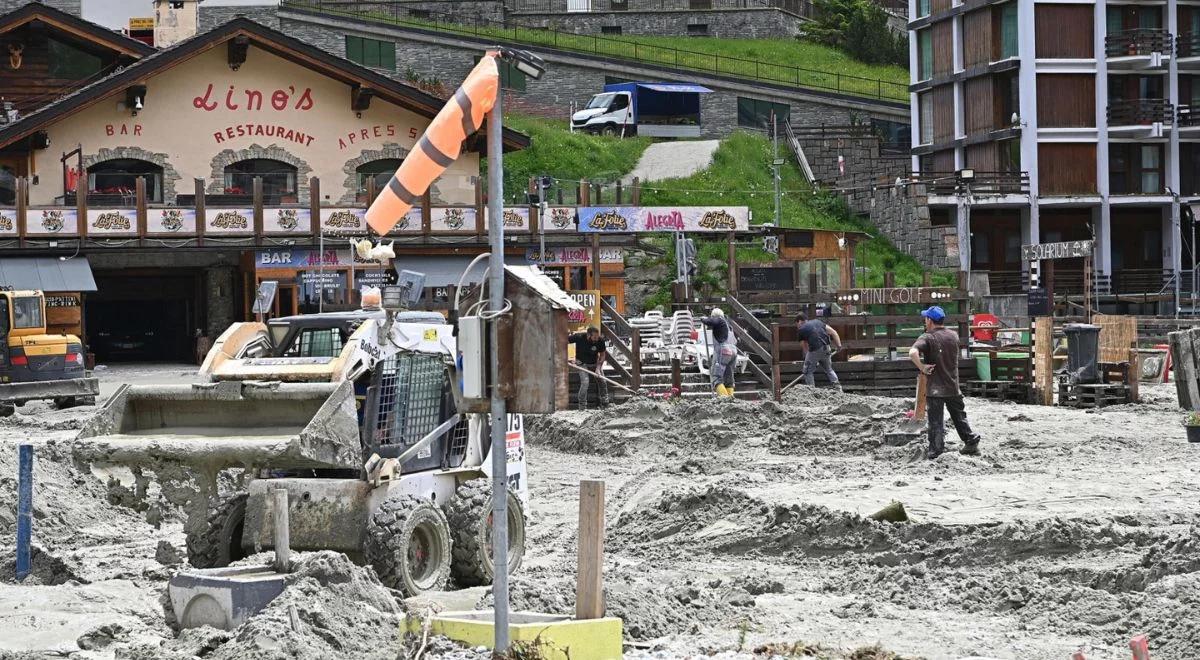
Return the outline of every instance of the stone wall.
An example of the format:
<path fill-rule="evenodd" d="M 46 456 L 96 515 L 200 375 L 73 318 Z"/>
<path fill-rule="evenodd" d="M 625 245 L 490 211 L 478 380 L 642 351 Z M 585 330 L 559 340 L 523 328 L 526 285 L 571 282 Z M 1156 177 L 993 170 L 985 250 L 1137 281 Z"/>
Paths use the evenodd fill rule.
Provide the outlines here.
<path fill-rule="evenodd" d="M 603 28 L 619 28 L 621 35 L 705 36 L 723 38 L 791 38 L 799 33 L 805 19 L 774 8 L 747 8 L 743 9 L 708 10 L 632 11 L 573 13 L 510 13 L 509 17 L 520 24 L 548 28 L 580 34 L 601 34 Z M 704 26 L 702 33 L 692 33 L 702 28 L 688 26 Z"/>
<path fill-rule="evenodd" d="M 235 18 L 241 16 L 251 19 L 275 29 L 280 29 L 277 6 L 211 6 L 202 3 L 199 8 L 199 32 L 206 32 Z"/>
<path fill-rule="evenodd" d="M 468 73 L 481 53 L 481 45 L 448 35 L 430 35 L 387 25 L 376 26 L 267 7 L 207 7 L 201 4 L 201 24 L 206 30 L 240 13 L 339 56 L 345 56 L 345 38 L 347 34 L 396 42 L 397 71 L 380 71 L 402 82 L 409 82 L 416 76 L 450 91 Z M 790 106 L 794 125 L 847 124 L 854 118 L 880 114 L 892 120 L 907 117 L 906 109 L 885 107 L 871 102 L 832 97 L 809 91 L 706 76 L 701 73 L 689 73 L 687 79 L 711 88 L 715 92 L 702 96 L 703 137 L 721 138 L 737 130 L 737 100 L 739 96 L 785 103 Z M 674 77 L 658 68 L 628 62 L 597 60 L 585 54 L 569 54 L 558 51 L 539 51 L 549 65 L 541 81 L 528 81 L 524 92 L 508 91 L 505 98 L 508 107 L 547 117 L 567 119 L 573 107 L 586 103 L 594 94 L 600 92 L 610 77 L 626 80 L 670 80 Z"/>
<path fill-rule="evenodd" d="M 82 17 L 82 0 L 37 0 L 42 4 L 60 10 L 78 17 Z M 4 14 L 17 9 L 28 4 L 32 4 L 32 0 L 0 0 L 0 14 Z"/>

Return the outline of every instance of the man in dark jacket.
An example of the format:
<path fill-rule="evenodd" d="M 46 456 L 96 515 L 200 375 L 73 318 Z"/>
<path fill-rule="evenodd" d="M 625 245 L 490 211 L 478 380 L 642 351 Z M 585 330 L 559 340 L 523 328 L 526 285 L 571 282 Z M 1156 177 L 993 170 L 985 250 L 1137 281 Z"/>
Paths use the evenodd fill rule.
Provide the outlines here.
<path fill-rule="evenodd" d="M 956 431 L 964 443 L 961 454 L 973 456 L 979 455 L 980 436 L 973 431 L 968 424 L 963 397 L 960 391 L 958 375 L 959 343 L 957 332 L 944 327 L 945 313 L 941 307 L 934 306 L 922 311 L 926 332 L 919 337 L 909 351 L 909 358 L 927 378 L 928 458 L 935 459 L 945 451 L 944 442 L 945 431 L 944 413 L 947 408 Z"/>
<path fill-rule="evenodd" d="M 804 360 L 802 370 L 803 383 L 808 386 L 815 386 L 814 371 L 819 368 L 826 376 L 832 387 L 841 390 L 840 382 L 832 366 L 832 355 L 841 349 L 841 339 L 837 332 L 822 321 L 816 318 L 809 320 L 806 313 L 801 312 L 797 318 L 797 328 L 798 336 L 804 350 Z"/>
<path fill-rule="evenodd" d="M 699 318 L 700 322 L 711 330 L 715 345 L 711 347 L 711 358 L 710 371 L 711 381 L 718 395 L 724 397 L 732 397 L 734 393 L 734 365 L 737 355 L 736 341 L 723 311 L 719 308 L 714 308 L 708 317 Z"/>
<path fill-rule="evenodd" d="M 586 332 L 569 334 L 568 341 L 575 346 L 575 361 L 585 370 L 580 372 L 580 387 L 578 393 L 578 402 L 580 409 L 586 410 L 588 406 L 588 399 L 591 379 L 595 374 L 597 382 L 598 399 L 602 408 L 607 402 L 607 392 L 602 372 L 606 356 L 606 343 L 600 332 L 599 328 L 593 326 L 587 328 Z"/>

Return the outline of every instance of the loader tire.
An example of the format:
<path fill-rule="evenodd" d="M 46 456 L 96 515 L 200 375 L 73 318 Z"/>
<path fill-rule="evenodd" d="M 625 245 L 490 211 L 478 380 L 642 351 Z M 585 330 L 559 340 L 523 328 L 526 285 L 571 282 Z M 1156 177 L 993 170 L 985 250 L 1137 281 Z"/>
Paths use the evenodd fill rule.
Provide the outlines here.
<path fill-rule="evenodd" d="M 489 479 L 481 478 L 469 481 L 458 487 L 454 498 L 446 504 L 446 513 L 454 539 L 451 572 L 457 584 L 464 587 L 491 584 L 494 576 L 494 567 L 491 546 L 491 483 Z M 522 561 L 525 542 L 525 515 L 523 503 L 514 491 L 508 489 L 508 571 L 510 575 L 518 570 Z"/>
<path fill-rule="evenodd" d="M 368 521 L 365 554 L 366 559 L 374 568 L 383 584 L 411 596 L 444 588 L 449 578 L 451 554 L 450 530 L 445 514 L 430 500 L 406 494 L 396 494 L 385 500 Z"/>
<path fill-rule="evenodd" d="M 194 568 L 215 568 L 224 567 L 247 556 L 242 547 L 242 535 L 244 527 L 247 493 L 238 493 L 220 500 L 211 506 L 203 530 L 188 533 L 186 539 L 188 561 Z"/>

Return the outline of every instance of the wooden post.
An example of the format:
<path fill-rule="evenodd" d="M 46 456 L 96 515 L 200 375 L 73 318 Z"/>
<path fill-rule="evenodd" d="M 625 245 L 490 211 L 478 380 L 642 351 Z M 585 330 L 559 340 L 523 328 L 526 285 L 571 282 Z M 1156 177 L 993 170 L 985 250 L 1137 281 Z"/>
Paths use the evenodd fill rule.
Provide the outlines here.
<path fill-rule="evenodd" d="M 1197 410 L 1200 406 L 1200 387 L 1197 382 L 1192 338 L 1192 334 L 1188 329 L 1168 333 L 1168 339 L 1171 359 L 1174 371 L 1174 377 L 1180 407 L 1185 410 Z"/>
<path fill-rule="evenodd" d="M 146 182 L 145 177 L 138 176 L 135 181 L 136 215 L 136 232 L 139 237 L 144 237 L 147 229 L 147 215 Z"/>
<path fill-rule="evenodd" d="M 600 234 L 594 231 L 591 236 L 591 260 L 593 277 L 592 278 L 592 288 L 596 290 L 598 295 L 600 295 L 601 287 L 600 252 Z"/>
<path fill-rule="evenodd" d="M 206 226 L 205 191 L 204 181 L 200 178 L 194 178 L 194 201 L 196 226 L 197 244 L 199 246 L 203 245 L 203 238 Z"/>
<path fill-rule="evenodd" d="M 312 177 L 309 184 L 310 200 L 309 198 L 310 214 L 310 230 L 315 238 L 321 233 L 321 225 L 320 212 L 321 208 L 320 185 L 319 177 Z"/>
<path fill-rule="evenodd" d="M 679 358 L 673 358 L 671 362 L 671 378 L 672 388 L 675 389 L 682 396 L 682 377 L 681 362 Z"/>
<path fill-rule="evenodd" d="M 366 181 L 365 192 L 365 204 L 369 207 L 373 202 L 378 193 L 374 177 L 368 177 Z"/>
<path fill-rule="evenodd" d="M 887 350 L 889 359 L 895 359 L 896 346 L 898 342 L 897 335 L 897 325 L 894 320 L 889 320 L 886 327 L 888 342 Z M 891 288 L 895 286 L 895 279 L 894 272 L 889 271 L 884 273 L 884 288 Z M 885 314 L 891 317 L 897 316 L 896 307 L 888 304 L 885 308 Z"/>
<path fill-rule="evenodd" d="M 263 207 L 264 203 L 263 192 L 263 184 L 261 176 L 255 176 L 252 181 L 252 190 L 253 216 L 254 233 L 256 237 L 260 237 L 263 233 L 264 219 L 264 214 Z"/>
<path fill-rule="evenodd" d="M 1041 405 L 1053 405 L 1053 317 L 1037 317 L 1034 326 L 1034 352 L 1035 384 L 1038 390 L 1037 394 Z"/>
<path fill-rule="evenodd" d="M 577 196 L 579 206 L 590 206 L 591 204 L 590 185 L 586 179 L 584 179 L 579 182 L 579 186 Z"/>
<path fill-rule="evenodd" d="M 580 484 L 579 511 L 576 620 L 598 619 L 604 616 L 605 604 L 603 581 L 603 570 L 605 523 L 605 482 L 598 480 L 582 480 Z"/>
<path fill-rule="evenodd" d="M 632 387 L 635 391 L 641 387 L 641 369 L 640 346 L 640 331 L 636 328 L 631 328 L 631 349 L 632 353 L 631 366 Z"/>
<path fill-rule="evenodd" d="M 27 219 L 28 181 L 26 177 L 19 177 L 16 181 L 16 227 L 19 238 L 19 247 L 25 247 L 25 238 L 27 223 Z"/>
<path fill-rule="evenodd" d="M 425 193 L 421 198 L 421 228 L 422 234 L 427 236 L 431 231 L 432 201 L 430 190 L 427 189 Z"/>
<path fill-rule="evenodd" d="M 1130 349 L 1127 383 L 1130 393 L 1130 402 L 1135 403 L 1140 402 L 1140 388 L 1141 358 L 1138 350 L 1135 346 Z"/>
<path fill-rule="evenodd" d="M 273 540 L 275 555 L 274 566 L 275 572 L 284 573 L 289 571 L 290 555 L 290 535 L 288 501 L 288 491 L 284 488 L 273 488 L 272 493 Z"/>
<path fill-rule="evenodd" d="M 781 370 L 780 359 L 780 344 L 781 338 L 780 331 L 780 327 L 778 323 L 773 323 L 771 327 L 772 343 L 771 351 L 772 355 L 772 393 L 776 402 L 781 401 L 782 395 Z"/>
<path fill-rule="evenodd" d="M 736 232 L 729 232 L 728 237 L 727 253 L 728 273 L 728 290 L 732 296 L 737 293 L 736 245 L 735 247 Z"/>
<path fill-rule="evenodd" d="M 76 182 L 77 220 L 78 234 L 81 242 L 86 237 L 88 225 L 87 218 L 87 176 L 79 176 Z"/>
<path fill-rule="evenodd" d="M 623 200 L 623 193 L 622 182 L 618 179 L 615 185 L 615 205 L 621 205 Z"/>
<path fill-rule="evenodd" d="M 641 182 L 639 177 L 634 177 L 631 184 L 631 203 L 634 207 L 640 205 Z"/>

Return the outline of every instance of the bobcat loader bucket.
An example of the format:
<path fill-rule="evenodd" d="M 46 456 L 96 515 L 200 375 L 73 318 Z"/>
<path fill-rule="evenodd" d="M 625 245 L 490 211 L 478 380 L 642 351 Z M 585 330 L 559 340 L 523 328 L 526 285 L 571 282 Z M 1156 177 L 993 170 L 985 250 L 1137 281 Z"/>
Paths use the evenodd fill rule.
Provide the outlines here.
<path fill-rule="evenodd" d="M 362 468 L 362 456 L 354 394 L 351 383 L 289 383 L 246 381 L 231 381 L 205 384 L 148 386 L 124 385 L 78 433 L 73 449 L 77 458 L 94 463 L 128 465 L 178 464 L 211 470 L 235 467 L 288 469 L 303 468 Z"/>

